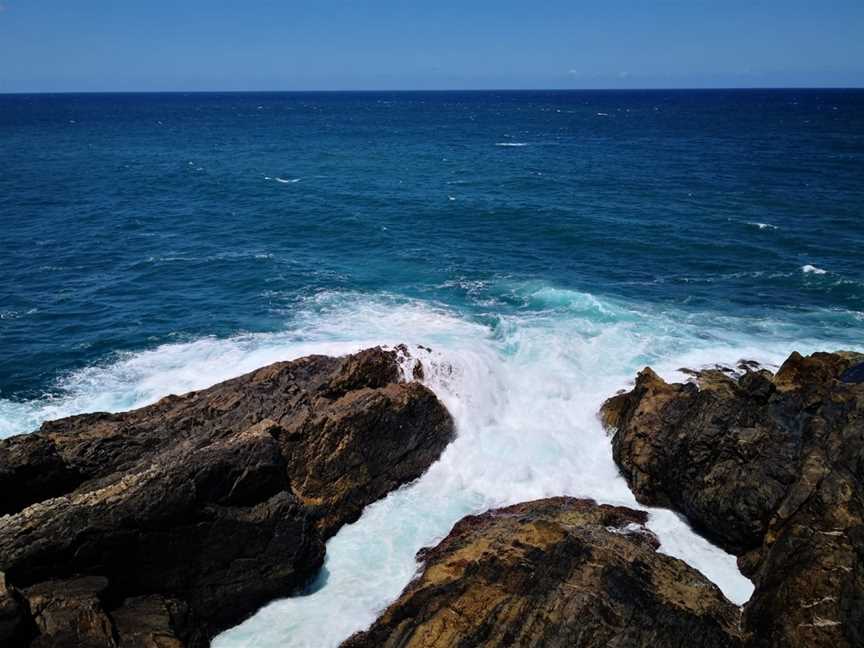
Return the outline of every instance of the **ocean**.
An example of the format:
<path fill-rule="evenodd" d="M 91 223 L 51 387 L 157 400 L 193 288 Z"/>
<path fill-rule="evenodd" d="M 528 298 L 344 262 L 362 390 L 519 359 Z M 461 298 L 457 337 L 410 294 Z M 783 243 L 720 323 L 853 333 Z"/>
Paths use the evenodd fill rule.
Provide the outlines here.
<path fill-rule="evenodd" d="M 203 387 L 271 362 L 314 353 L 341 354 L 373 345 L 407 343 L 425 363 L 427 381 L 456 419 L 458 437 L 426 475 L 374 505 L 329 542 L 325 569 L 307 593 L 272 604 L 216 640 L 216 647 L 332 646 L 370 623 L 416 573 L 415 551 L 442 538 L 459 517 L 496 506 L 562 493 L 638 507 L 612 462 L 610 443 L 596 416 L 603 399 L 632 383 L 636 371 L 649 364 L 668 378 L 683 378 L 678 369 L 748 358 L 775 366 L 791 352 L 864 348 L 864 90 L 717 90 L 713 91 L 605 91 L 0 95 L 0 437 L 29 432 L 46 420 L 87 411 L 130 409 L 167 395 Z M 753 590 L 729 555 L 697 536 L 673 513 L 653 509 L 650 523 L 667 553 L 683 558 L 714 580 L 732 601 L 744 602 Z"/>

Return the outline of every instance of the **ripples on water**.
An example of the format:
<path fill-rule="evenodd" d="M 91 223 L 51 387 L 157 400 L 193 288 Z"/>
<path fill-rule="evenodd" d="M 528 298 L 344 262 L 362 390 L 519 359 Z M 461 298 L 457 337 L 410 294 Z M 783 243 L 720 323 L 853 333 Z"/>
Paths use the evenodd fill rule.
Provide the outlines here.
<path fill-rule="evenodd" d="M 858 253 L 864 243 L 864 93 L 857 91 L 487 93 L 0 96 L 0 214 L 4 220 L 0 285 L 0 436 L 32 430 L 43 420 L 85 411 L 126 409 L 148 403 L 168 393 L 196 389 L 269 362 L 314 352 L 343 353 L 373 344 L 424 344 L 427 380 L 456 416 L 459 437 L 423 478 L 376 504 L 329 543 L 326 568 L 313 593 L 274 604 L 218 639 L 218 646 L 331 646 L 371 621 L 415 573 L 415 550 L 439 539 L 465 513 L 545 495 L 569 494 L 636 506 L 612 462 L 609 444 L 595 416 L 602 399 L 631 382 L 634 372 L 649 363 L 671 378 L 678 368 L 747 357 L 777 364 L 793 349 L 862 348 L 864 266 Z M 737 571 L 733 558 L 704 542 L 669 512 L 653 511 L 651 521 L 666 550 L 703 570 L 735 601 L 747 600 L 751 586 Z"/>

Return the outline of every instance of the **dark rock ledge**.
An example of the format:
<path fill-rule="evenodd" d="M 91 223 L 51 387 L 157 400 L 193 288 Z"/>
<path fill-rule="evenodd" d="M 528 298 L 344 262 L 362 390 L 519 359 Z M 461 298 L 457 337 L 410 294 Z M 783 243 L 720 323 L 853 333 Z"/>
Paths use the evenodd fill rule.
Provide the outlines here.
<path fill-rule="evenodd" d="M 432 392 L 417 382 L 402 382 L 398 353 L 375 348 L 342 358 L 316 356 L 275 364 L 201 391 L 165 398 L 151 406 L 120 414 L 94 413 L 45 423 L 38 432 L 0 441 L 0 640 L 3 648 L 63 646 L 181 648 L 207 646 L 212 635 L 244 619 L 258 607 L 305 584 L 322 565 L 325 541 L 343 525 L 358 519 L 363 507 L 422 474 L 453 437 L 453 420 Z"/>
<path fill-rule="evenodd" d="M 671 507 L 685 515 L 697 530 L 738 556 L 741 569 L 755 582 L 755 593 L 744 609 L 744 627 L 750 646 L 769 647 L 848 648 L 864 645 L 864 355 L 843 352 L 817 353 L 805 358 L 794 352 L 775 374 L 752 365 L 741 365 L 742 374 L 713 370 L 693 373 L 693 382 L 669 385 L 648 368 L 640 372 L 633 390 L 608 400 L 601 409 L 605 424 L 614 430 L 613 455 L 640 503 Z"/>

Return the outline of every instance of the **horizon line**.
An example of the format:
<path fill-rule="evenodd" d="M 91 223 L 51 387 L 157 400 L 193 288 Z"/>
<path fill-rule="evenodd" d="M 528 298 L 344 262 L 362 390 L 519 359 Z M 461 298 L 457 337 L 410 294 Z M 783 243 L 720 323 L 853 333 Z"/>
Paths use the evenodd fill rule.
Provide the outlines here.
<path fill-rule="evenodd" d="M 220 90 L 216 89 L 204 90 L 66 90 L 54 91 L 48 90 L 26 91 L 0 91 L 0 96 L 29 95 L 62 95 L 135 94 L 283 94 L 292 93 L 303 94 L 326 93 L 422 93 L 472 92 L 476 93 L 493 92 L 659 92 L 682 91 L 758 91 L 821 90 L 864 90 L 864 85 L 854 86 L 828 85 L 822 86 L 733 86 L 699 87 L 674 86 L 670 87 L 618 88 L 605 87 L 599 88 L 444 88 L 416 89 L 412 88 L 398 89 L 314 89 Z"/>

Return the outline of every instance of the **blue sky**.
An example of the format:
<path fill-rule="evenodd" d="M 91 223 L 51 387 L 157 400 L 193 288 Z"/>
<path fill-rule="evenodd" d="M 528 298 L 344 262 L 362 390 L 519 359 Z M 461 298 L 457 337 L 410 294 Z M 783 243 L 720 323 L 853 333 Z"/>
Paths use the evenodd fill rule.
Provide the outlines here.
<path fill-rule="evenodd" d="M 777 86 L 864 86 L 864 0 L 750 0 L 661 0 L 649 1 L 591 0 L 404 1 L 388 0 L 242 1 L 199 0 L 0 0 L 0 92 L 62 91 L 535 88 L 766 87 Z"/>

